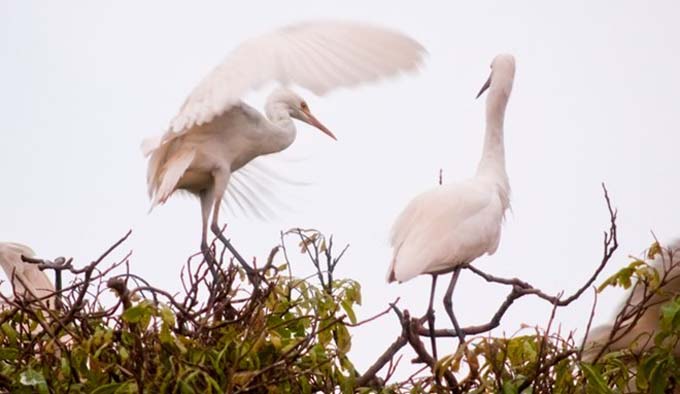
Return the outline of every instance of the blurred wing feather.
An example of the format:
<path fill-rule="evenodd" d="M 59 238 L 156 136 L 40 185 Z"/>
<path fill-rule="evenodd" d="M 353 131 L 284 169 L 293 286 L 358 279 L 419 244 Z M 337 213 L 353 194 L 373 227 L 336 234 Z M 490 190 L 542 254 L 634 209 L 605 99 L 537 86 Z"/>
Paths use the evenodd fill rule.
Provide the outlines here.
<path fill-rule="evenodd" d="M 236 195 L 243 198 L 243 200 L 247 206 L 244 212 L 246 214 L 251 213 L 261 220 L 265 220 L 270 216 L 265 204 L 263 204 L 259 196 L 255 193 L 252 190 L 248 184 L 242 177 L 234 177 L 232 176 L 230 184 Z"/>
<path fill-rule="evenodd" d="M 280 197 L 282 186 L 292 185 L 296 187 L 308 185 L 308 183 L 293 180 L 286 177 L 264 163 L 263 157 L 258 157 L 232 174 L 223 200 L 225 205 L 230 208 L 231 213 L 235 213 L 235 208 L 239 208 L 240 213 L 247 217 L 252 216 L 264 221 L 280 218 L 282 212 L 295 210 Z M 249 200 L 253 203 L 241 203 Z"/>

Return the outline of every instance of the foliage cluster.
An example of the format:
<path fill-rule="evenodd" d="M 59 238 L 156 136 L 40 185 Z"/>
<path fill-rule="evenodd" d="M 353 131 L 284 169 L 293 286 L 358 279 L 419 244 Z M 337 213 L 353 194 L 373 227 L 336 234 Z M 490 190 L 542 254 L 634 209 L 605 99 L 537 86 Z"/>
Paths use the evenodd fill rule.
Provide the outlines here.
<path fill-rule="evenodd" d="M 104 268 L 106 257 L 123 243 L 127 235 L 96 260 L 82 268 L 74 268 L 70 260 L 34 261 L 44 267 L 74 274 L 71 283 L 59 291 L 60 307 L 47 309 L 45 300 L 5 299 L 6 306 L 0 314 L 0 391 L 15 393 L 317 393 L 433 393 L 442 392 L 491 393 L 671 393 L 680 377 L 676 349 L 680 336 L 680 297 L 669 293 L 666 284 L 673 279 L 671 266 L 661 272 L 649 262 L 663 252 L 656 243 L 644 259 L 636 259 L 604 282 L 599 290 L 612 286 L 644 289 L 645 299 L 620 313 L 642 315 L 655 294 L 663 293 L 665 301 L 652 344 L 640 352 L 632 348 L 603 349 L 598 356 L 586 362 L 582 348 L 571 332 L 562 332 L 551 323 L 561 299 L 552 297 L 554 308 L 546 327 L 525 328 L 512 337 L 491 337 L 487 331 L 470 336 L 448 354 L 434 361 L 424 345 L 426 317 L 416 318 L 392 304 L 388 310 L 365 321 L 357 321 L 355 307 L 361 303 L 360 285 L 352 280 L 334 278 L 334 270 L 347 248 L 334 256 L 333 240 L 314 230 L 297 230 L 282 235 L 281 241 L 254 277 L 224 258 L 224 251 L 212 246 L 219 256 L 220 280 L 215 281 L 201 255 L 190 257 L 181 274 L 183 291 L 172 295 L 129 272 L 129 254 Z M 403 332 L 366 372 L 357 371 L 351 359 L 352 327 L 371 323 L 392 310 L 397 317 Z M 304 279 L 293 276 L 285 237 L 294 237 L 301 251 L 313 265 L 314 274 Z M 422 367 L 404 367 L 402 348 L 409 343 Z M 404 379 L 394 379 L 396 369 L 412 369 L 412 375 Z M 115 302 L 105 305 L 103 294 L 108 291 L 115 293 Z M 458 336 L 448 330 L 438 330 L 439 336 Z"/>
<path fill-rule="evenodd" d="M 105 269 L 98 268 L 104 256 L 81 270 L 71 285 L 61 291 L 61 309 L 41 308 L 41 300 L 6 300 L 7 306 L 0 315 L 0 387 L 12 393 L 84 392 L 101 394 L 116 393 L 168 393 L 331 392 L 336 387 L 348 390 L 356 373 L 346 354 L 351 348 L 350 324 L 357 323 L 353 307 L 361 302 L 359 284 L 352 280 L 332 280 L 332 270 L 319 270 L 323 287 L 285 273 L 290 269 L 285 257 L 277 262 L 279 248 L 275 248 L 255 283 L 249 283 L 243 269 L 225 263 L 219 287 L 214 284 L 204 261 L 193 267 L 191 258 L 182 274 L 184 294 L 171 295 L 128 273 L 107 276 L 114 268 L 126 265 L 129 256 Z M 317 264 L 326 256 L 330 265 L 338 263 L 331 258 L 332 242 L 327 243 L 318 233 L 297 231 L 304 252 L 309 244 L 319 249 L 314 257 Z M 117 294 L 117 302 L 107 308 L 100 300 L 107 288 Z M 200 294 L 208 294 L 207 302 L 200 302 Z"/>
<path fill-rule="evenodd" d="M 632 258 L 631 262 L 602 283 L 599 289 L 601 291 L 610 286 L 619 286 L 629 290 L 626 298 L 601 346 L 595 347 L 590 351 L 594 356 L 589 364 L 582 365 L 588 377 L 590 392 L 606 394 L 621 392 L 663 393 L 668 392 L 680 392 L 680 258 L 678 249 L 662 247 L 658 242 L 654 242 L 647 251 L 644 258 Z"/>

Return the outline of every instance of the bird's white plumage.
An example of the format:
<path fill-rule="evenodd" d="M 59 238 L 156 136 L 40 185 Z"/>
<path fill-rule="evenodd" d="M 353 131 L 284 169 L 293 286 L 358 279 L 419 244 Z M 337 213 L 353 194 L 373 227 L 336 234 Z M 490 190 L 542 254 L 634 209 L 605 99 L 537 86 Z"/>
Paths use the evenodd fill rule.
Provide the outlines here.
<path fill-rule="evenodd" d="M 200 192 L 211 180 L 213 171 L 225 171 L 225 177 L 229 179 L 231 172 L 237 170 L 257 156 L 267 151 L 276 140 L 269 132 L 273 133 L 277 131 L 269 128 L 268 120 L 244 103 L 240 103 L 208 123 L 193 127 L 191 131 L 168 141 L 155 150 L 149 160 L 147 175 L 148 194 L 153 200 L 152 207 L 165 201 L 176 189 L 181 188 L 194 193 Z M 242 193 L 239 189 L 235 192 Z"/>
<path fill-rule="evenodd" d="M 195 87 L 171 122 L 169 130 L 162 138 L 155 137 L 145 140 L 142 145 L 143 154 L 148 155 L 161 144 L 189 130 L 193 126 L 205 124 L 239 103 L 242 97 L 251 90 L 259 88 L 268 82 L 275 81 L 285 85 L 294 84 L 309 90 L 318 95 L 322 95 L 335 88 L 352 86 L 416 69 L 422 61 L 425 50 L 418 42 L 398 32 L 361 23 L 336 21 L 315 21 L 289 26 L 246 41 L 239 46 Z"/>
<path fill-rule="evenodd" d="M 492 73 L 484 89 L 488 87 L 486 132 L 483 153 L 475 176 L 462 182 L 436 187 L 419 195 L 408 204 L 393 225 L 390 242 L 393 249 L 393 256 L 387 275 L 388 282 L 395 281 L 403 282 L 425 273 L 438 274 L 448 272 L 485 254 L 493 254 L 497 249 L 500 241 L 501 227 L 509 201 L 510 188 L 505 168 L 503 138 L 503 123 L 505 110 L 514 81 L 515 61 L 511 55 L 498 55 L 492 63 Z"/>
<path fill-rule="evenodd" d="M 178 182 L 192 162 L 195 156 L 196 151 L 193 149 L 187 149 L 179 152 L 174 156 L 174 160 L 168 162 L 166 167 L 164 176 L 160 178 L 161 182 L 157 186 L 157 190 L 149 191 L 155 195 L 154 200 L 152 204 L 152 208 L 159 203 L 165 202 L 170 195 L 174 190 Z"/>
<path fill-rule="evenodd" d="M 13 292 L 19 296 L 35 298 L 41 298 L 54 293 L 55 289 L 52 283 L 44 272 L 38 269 L 36 265 L 21 261 L 21 255 L 29 257 L 34 256 L 34 252 L 27 246 L 16 243 L 0 243 L 0 263 L 8 279 L 12 280 Z"/>
<path fill-rule="evenodd" d="M 502 219 L 506 208 L 497 185 L 492 182 L 481 182 L 473 178 L 459 183 L 437 187 L 423 193 L 412 200 L 398 218 L 393 228 L 391 240 L 395 253 L 388 275 L 393 275 L 397 281 L 403 282 L 425 272 L 430 273 L 447 272 L 455 266 L 450 262 L 467 263 L 486 253 L 493 254 L 499 245 Z"/>

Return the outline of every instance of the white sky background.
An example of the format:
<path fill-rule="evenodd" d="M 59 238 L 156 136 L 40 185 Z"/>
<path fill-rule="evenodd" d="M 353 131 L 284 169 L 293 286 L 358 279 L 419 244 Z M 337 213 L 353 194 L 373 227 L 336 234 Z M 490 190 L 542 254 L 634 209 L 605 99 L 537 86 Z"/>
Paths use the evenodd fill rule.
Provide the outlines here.
<path fill-rule="evenodd" d="M 175 198 L 149 215 L 145 181 L 146 163 L 139 150 L 140 139 L 163 130 L 193 86 L 242 40 L 292 22 L 313 18 L 341 18 L 372 22 L 398 29 L 418 39 L 429 51 L 426 67 L 419 75 L 320 97 L 306 95 L 313 112 L 340 138 L 336 143 L 307 125 L 301 125 L 290 157 L 308 157 L 302 165 L 316 167 L 316 185 L 305 190 L 305 204 L 287 201 L 299 211 L 269 222 L 223 217 L 235 246 L 246 256 L 257 255 L 261 261 L 277 241 L 279 231 L 293 226 L 314 227 L 335 235 L 337 244 L 352 243 L 337 275 L 362 282 L 364 302 L 359 314 L 367 318 L 401 295 L 400 305 L 420 316 L 426 308 L 430 278 L 425 276 L 401 285 L 387 285 L 384 280 L 390 255 L 386 236 L 393 219 L 413 195 L 435 185 L 440 167 L 447 182 L 472 176 L 482 147 L 484 102 L 473 98 L 487 77 L 494 54 L 510 51 L 517 57 L 517 73 L 506 122 L 507 167 L 513 191 L 512 207 L 497 254 L 477 260 L 477 266 L 496 275 L 520 277 L 551 293 L 576 290 L 601 260 L 602 232 L 609 222 L 599 182 L 605 181 L 619 213 L 620 249 L 606 275 L 651 244 L 651 229 L 662 240 L 678 236 L 677 146 L 680 142 L 676 117 L 680 94 L 680 28 L 676 20 L 680 7 L 674 2 L 616 2 L 616 6 L 579 0 L 560 5 L 529 1 L 467 2 L 461 6 L 435 2 L 338 2 L 332 5 L 317 1 L 257 2 L 216 2 L 179 5 L 168 2 L 67 3 L 3 1 L 0 5 L 0 115 L 0 175 L 4 186 L 0 209 L 0 240 L 28 243 L 43 257 L 73 256 L 78 264 L 88 263 L 132 227 L 133 237 L 120 252 L 134 249 L 131 269 L 161 287 L 179 289 L 178 273 L 187 256 L 198 249 L 200 234 L 199 204 L 193 199 Z M 455 311 L 464 325 L 484 323 L 505 297 L 506 290 L 491 287 L 464 273 L 454 296 Z M 397 337 L 400 328 L 392 315 L 354 331 L 354 359 L 362 370 Z M 545 324 L 551 306 L 523 299 L 511 307 L 500 328 L 512 334 L 521 323 Z M 591 293 L 557 315 L 564 328 L 582 331 L 593 299 Z M 612 314 L 619 293 L 610 291 L 600 297 L 598 322 Z M 301 276 L 312 271 L 301 259 L 293 269 Z M 438 326 L 450 325 L 442 308 L 438 310 Z M 265 91 L 250 102 L 260 108 Z M 440 300 L 447 280 L 440 281 Z"/>

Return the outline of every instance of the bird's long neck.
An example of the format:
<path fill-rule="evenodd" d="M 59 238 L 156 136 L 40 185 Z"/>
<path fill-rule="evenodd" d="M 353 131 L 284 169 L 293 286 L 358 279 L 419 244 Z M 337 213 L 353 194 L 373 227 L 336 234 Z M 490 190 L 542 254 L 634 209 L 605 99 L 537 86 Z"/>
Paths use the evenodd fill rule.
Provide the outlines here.
<path fill-rule="evenodd" d="M 504 136 L 504 121 L 505 111 L 509 97 L 505 90 L 499 87 L 492 85 L 489 90 L 489 94 L 486 103 L 486 130 L 482 155 L 477 170 L 477 176 L 488 178 L 496 182 L 505 191 L 509 194 L 509 185 L 505 163 Z"/>
<path fill-rule="evenodd" d="M 268 101 L 265 108 L 266 115 L 270 123 L 269 128 L 270 136 L 268 136 L 269 142 L 267 152 L 263 152 L 263 154 L 279 152 L 292 144 L 296 136 L 296 128 L 292 118 L 291 118 L 288 105 L 282 102 L 274 101 Z"/>

